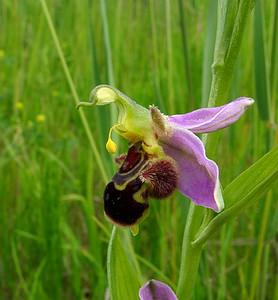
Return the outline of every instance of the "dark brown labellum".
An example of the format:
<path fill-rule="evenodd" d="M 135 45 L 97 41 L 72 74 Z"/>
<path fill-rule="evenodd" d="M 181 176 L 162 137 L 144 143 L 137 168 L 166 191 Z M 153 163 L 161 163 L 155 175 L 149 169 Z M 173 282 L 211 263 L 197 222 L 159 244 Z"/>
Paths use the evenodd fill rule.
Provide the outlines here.
<path fill-rule="evenodd" d="M 114 223 L 125 226 L 130 226 L 136 224 L 139 219 L 143 217 L 145 210 L 150 206 L 146 203 L 141 203 L 137 202 L 134 198 L 134 194 L 139 191 L 142 187 L 142 183 L 138 178 L 128 183 L 124 190 L 118 190 L 115 186 L 115 182 L 110 182 L 106 187 L 104 194 L 104 209 L 106 214 Z"/>
<path fill-rule="evenodd" d="M 138 142 L 130 147 L 128 152 L 126 155 L 122 155 L 118 161 L 122 161 L 122 164 L 119 170 L 113 177 L 111 182 L 106 187 L 104 194 L 104 209 L 107 216 L 115 223 L 124 226 L 130 226 L 139 223 L 143 218 L 149 206 L 147 202 L 149 197 L 160 199 L 168 197 L 173 192 L 177 186 L 178 176 L 177 170 L 174 161 L 168 158 L 158 159 L 152 156 L 151 157 L 143 150 L 141 142 Z"/>
<path fill-rule="evenodd" d="M 112 181 L 114 181 L 118 186 L 123 185 L 124 185 L 131 180 L 137 178 L 139 173 L 146 164 L 148 160 L 148 156 L 143 150 L 141 144 L 141 142 L 138 142 L 130 147 L 128 152 L 118 172 L 113 176 Z"/>

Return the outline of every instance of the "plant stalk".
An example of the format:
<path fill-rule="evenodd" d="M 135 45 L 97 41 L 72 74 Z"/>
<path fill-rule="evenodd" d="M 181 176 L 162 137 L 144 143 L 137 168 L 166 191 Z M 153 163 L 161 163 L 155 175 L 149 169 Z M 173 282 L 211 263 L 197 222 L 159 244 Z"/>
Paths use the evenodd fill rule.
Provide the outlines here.
<path fill-rule="evenodd" d="M 196 279 L 199 265 L 202 248 L 202 245 L 192 246 L 192 242 L 201 224 L 202 219 L 204 210 L 202 207 L 197 206 L 191 202 L 190 206 L 185 227 L 182 247 L 182 251 L 181 264 L 178 284 L 177 287 L 177 295 L 179 299 L 190 299 L 192 294 Z"/>
<path fill-rule="evenodd" d="M 239 1 L 238 5 L 234 2 L 226 1 L 218 2 L 218 13 L 217 36 L 215 46 L 214 61 L 212 67 L 212 81 L 208 106 L 210 107 L 220 103 L 221 99 L 227 99 L 229 93 L 232 76 L 231 76 L 239 51 L 245 26 L 253 5 L 254 0 Z M 204 242 L 193 244 L 194 239 L 201 225 L 204 215 L 205 210 L 191 203 L 185 227 L 182 248 L 180 274 L 177 289 L 177 296 L 181 299 L 191 299 L 198 271 L 200 259 Z M 205 145 L 207 136 L 203 135 L 202 140 Z M 230 16 L 236 16 L 232 19 Z"/>

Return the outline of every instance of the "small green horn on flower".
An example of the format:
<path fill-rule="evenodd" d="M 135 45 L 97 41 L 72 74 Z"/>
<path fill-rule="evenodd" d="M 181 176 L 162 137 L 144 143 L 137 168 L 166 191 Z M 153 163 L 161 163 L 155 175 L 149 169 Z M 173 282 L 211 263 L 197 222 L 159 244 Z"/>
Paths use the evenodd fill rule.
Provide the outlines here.
<path fill-rule="evenodd" d="M 76 107 L 77 107 L 78 110 L 81 106 L 83 106 L 104 105 L 117 101 L 117 94 L 115 90 L 114 89 L 104 85 L 99 85 L 101 86 L 98 86 L 91 91 L 89 98 L 89 102 L 79 102 Z"/>
<path fill-rule="evenodd" d="M 83 106 L 104 105 L 113 103 L 117 106 L 119 114 L 117 123 L 110 128 L 109 133 L 108 140 L 106 144 L 106 149 L 111 153 L 116 152 L 117 146 L 111 137 L 113 130 L 133 144 L 139 141 L 143 142 L 146 152 L 152 153 L 160 151 L 160 146 L 159 146 L 152 130 L 151 130 L 153 122 L 149 110 L 138 104 L 127 96 L 115 88 L 108 85 L 99 85 L 92 90 L 89 98 L 89 102 L 81 102 L 77 105 L 77 109 Z"/>

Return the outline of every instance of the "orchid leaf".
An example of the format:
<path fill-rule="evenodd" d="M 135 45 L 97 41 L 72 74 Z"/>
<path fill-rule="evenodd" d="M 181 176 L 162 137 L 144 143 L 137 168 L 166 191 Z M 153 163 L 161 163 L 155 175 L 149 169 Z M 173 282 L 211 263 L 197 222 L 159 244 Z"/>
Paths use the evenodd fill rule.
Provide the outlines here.
<path fill-rule="evenodd" d="M 226 187 L 224 191 L 225 201 L 227 209 L 232 208 L 240 202 L 245 199 L 249 200 L 249 204 L 251 204 L 257 200 L 273 186 L 278 178 L 278 146 L 276 146 L 250 167 L 239 175 L 235 180 Z"/>
<path fill-rule="evenodd" d="M 108 250 L 108 259 L 107 263 L 108 275 L 109 288 L 111 300 L 119 300 L 138 299 L 138 292 L 142 283 L 140 270 L 136 258 L 135 254 L 131 245 L 130 238 L 127 231 L 122 229 L 116 228 L 114 225 L 112 232 Z"/>
<path fill-rule="evenodd" d="M 225 210 L 210 221 L 210 222 L 198 235 L 193 244 L 194 245 L 202 244 L 207 240 L 224 224 L 228 221 L 237 216 L 245 209 L 249 206 L 256 203 L 267 192 L 275 186 L 278 178 L 278 145 L 241 174 L 226 187 L 224 191 L 224 198 L 226 206 Z"/>

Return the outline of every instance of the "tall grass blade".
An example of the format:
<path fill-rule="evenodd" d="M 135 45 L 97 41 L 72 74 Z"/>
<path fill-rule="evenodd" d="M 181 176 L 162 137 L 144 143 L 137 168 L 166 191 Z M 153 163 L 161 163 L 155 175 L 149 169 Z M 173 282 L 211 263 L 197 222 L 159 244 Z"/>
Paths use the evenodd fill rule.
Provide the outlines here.
<path fill-rule="evenodd" d="M 110 41 L 109 27 L 107 13 L 107 9 L 106 0 L 102 0 L 100 3 L 102 24 L 103 28 L 104 42 L 106 57 L 106 61 L 108 76 L 108 83 L 113 86 L 115 86 L 114 71 L 113 69 L 112 56 Z M 111 124 L 115 124 L 117 120 L 117 112 L 115 107 L 114 106 L 110 106 L 110 120 Z M 116 137 L 115 142 L 118 143 L 118 137 Z"/>
<path fill-rule="evenodd" d="M 19 278 L 19 287 L 17 288 L 22 288 L 22 289 L 24 293 L 25 297 L 29 298 L 30 296 L 30 294 L 27 283 L 23 276 L 21 267 L 20 263 L 20 259 L 19 259 L 15 244 L 13 241 L 11 246 L 13 262 L 15 265 L 15 267 L 17 275 Z"/>
<path fill-rule="evenodd" d="M 258 103 L 259 111 L 261 119 L 268 122 L 269 124 L 273 123 L 273 119 L 274 113 L 271 108 L 272 108 L 270 94 L 271 80 L 267 68 L 268 63 L 267 56 L 268 51 L 266 51 L 267 42 L 265 37 L 264 22 L 264 2 L 258 0 L 255 5 L 254 26 L 254 56 L 256 96 Z M 250 295 L 249 299 L 254 300 L 258 292 L 259 287 L 261 287 L 260 277 L 263 276 L 261 271 L 263 257 L 264 253 L 263 254 L 266 236 L 266 229 L 268 225 L 271 206 L 272 194 L 270 191 L 266 198 L 263 208 L 262 217 L 260 221 L 258 240 L 258 245 L 253 265 L 253 271 L 252 273 Z M 272 142 L 270 128 L 267 128 L 266 139 L 266 147 L 269 149 Z"/>
<path fill-rule="evenodd" d="M 166 111 L 164 102 L 162 96 L 161 89 L 160 76 L 159 59 L 158 38 L 157 28 L 156 24 L 155 9 L 154 0 L 150 0 L 149 2 L 151 23 L 152 41 L 153 60 L 155 76 L 154 77 L 154 82 L 156 94 L 158 101 L 159 107 L 163 110 L 161 111 Z"/>
<path fill-rule="evenodd" d="M 258 245 L 256 251 L 257 251 L 252 270 L 252 274 L 251 289 L 249 295 L 249 299 L 251 300 L 255 299 L 255 297 L 258 292 L 258 287 L 260 286 L 259 281 L 260 277 L 264 275 L 261 271 L 262 267 L 262 261 L 263 251 L 265 247 L 266 242 L 265 240 L 266 234 L 266 230 L 269 220 L 270 211 L 271 207 L 272 194 L 273 193 L 269 192 L 266 198 L 262 217 L 262 221 L 260 225 L 260 230 L 258 240 Z"/>
<path fill-rule="evenodd" d="M 209 2 L 207 15 L 206 22 L 206 29 L 204 45 L 203 63 L 202 76 L 202 107 L 206 106 L 208 102 L 211 84 L 212 76 L 212 72 L 211 67 L 212 67 L 216 36 L 217 20 L 217 0 L 210 0 Z"/>
<path fill-rule="evenodd" d="M 166 33 L 167 53 L 167 68 L 168 66 L 167 77 L 168 88 L 167 90 L 168 106 L 169 112 L 173 114 L 175 111 L 174 91 L 173 88 L 173 62 L 172 31 L 172 20 L 171 15 L 172 7 L 171 9 L 172 4 L 170 0 L 165 0 L 166 25 Z"/>
<path fill-rule="evenodd" d="M 104 294 L 105 288 L 105 279 L 106 277 L 105 270 L 102 266 L 102 245 L 99 236 L 96 224 L 91 216 L 96 216 L 95 202 L 91 201 L 94 197 L 94 192 L 93 188 L 92 183 L 98 181 L 94 175 L 93 166 L 93 159 L 91 155 L 88 161 L 88 165 L 86 185 L 86 198 L 83 202 L 83 208 L 88 232 L 88 236 L 89 250 L 94 256 L 98 264 L 97 270 L 97 274 L 94 274 L 93 269 L 91 272 L 91 288 L 94 292 L 95 298 L 100 298 Z"/>
<path fill-rule="evenodd" d="M 187 27 L 185 15 L 185 11 L 184 7 L 183 2 L 182 0 L 178 0 L 179 8 L 180 24 L 180 28 L 182 37 L 183 51 L 184 66 L 186 77 L 187 83 L 186 83 L 188 90 L 189 99 L 190 107 L 192 108 L 194 102 L 194 96 L 192 82 L 191 70 L 190 61 L 188 50 L 188 44 Z"/>
<path fill-rule="evenodd" d="M 93 26 L 92 17 L 93 4 L 92 0 L 87 0 L 87 4 L 88 22 L 88 38 L 91 56 L 92 74 L 93 80 L 95 85 L 97 85 L 101 83 L 100 74 L 100 69 L 98 63 L 97 48 L 97 44 L 95 38 L 95 34 Z"/>
<path fill-rule="evenodd" d="M 259 109 L 260 117 L 265 121 L 269 120 L 269 93 L 268 89 L 269 81 L 269 77 L 267 76 L 266 63 L 267 65 L 266 58 L 266 50 L 265 52 L 266 41 L 264 37 L 263 20 L 263 8 L 261 0 L 257 0 L 255 5 L 254 24 L 254 60 L 255 58 L 254 64 L 255 76 L 256 98 Z"/>
<path fill-rule="evenodd" d="M 271 102 L 272 100 L 271 107 L 271 122 L 275 122 L 277 114 L 276 110 L 277 106 L 276 99 L 277 99 L 277 95 L 276 90 L 277 92 L 278 77 L 277 72 L 278 74 L 278 58 L 277 60 L 278 52 L 278 45 L 277 47 L 278 40 L 277 35 L 278 37 L 278 1 L 274 1 L 273 15 L 272 38 L 271 51 L 270 72 L 270 82 Z"/>

